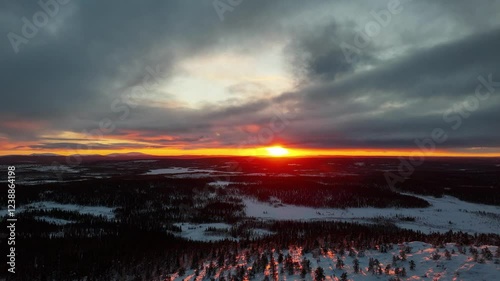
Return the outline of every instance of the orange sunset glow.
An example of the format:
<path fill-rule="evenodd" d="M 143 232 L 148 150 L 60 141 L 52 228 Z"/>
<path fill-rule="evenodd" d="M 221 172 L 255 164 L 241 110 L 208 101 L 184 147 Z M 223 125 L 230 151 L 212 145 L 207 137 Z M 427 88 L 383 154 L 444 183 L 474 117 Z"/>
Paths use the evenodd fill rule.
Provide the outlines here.
<path fill-rule="evenodd" d="M 2 184 L 0 219 L 6 226 L 0 240 L 6 244 L 0 280 L 269 281 L 338 281 L 499 280 L 500 266 L 500 0 L 411 1 L 407 0 L 325 1 L 259 0 L 105 0 L 46 0 L 26 1 L 0 0 L 0 176 Z"/>
<path fill-rule="evenodd" d="M 100 155 L 137 152 L 162 156 L 171 155 L 289 157 L 349 155 L 354 156 L 405 156 L 500 157 L 499 131 L 495 127 L 500 103 L 498 69 L 491 59 L 498 55 L 497 48 L 488 49 L 488 40 L 498 34 L 492 26 L 480 39 L 473 28 L 460 27 L 461 33 L 413 35 L 419 38 L 399 38 L 409 30 L 420 28 L 415 20 L 406 19 L 405 23 L 390 25 L 381 36 L 370 36 L 368 46 L 358 46 L 358 29 L 363 30 L 364 17 L 345 19 L 346 12 L 354 8 L 334 9 L 325 3 L 301 8 L 299 12 L 263 21 L 241 18 L 242 22 L 253 22 L 255 26 L 225 24 L 216 14 L 202 20 L 203 31 L 189 21 L 172 20 L 159 16 L 164 22 L 145 27 L 151 34 L 143 34 L 139 26 L 120 21 L 118 33 L 115 25 L 101 26 L 89 33 L 73 15 L 79 8 L 69 9 L 62 18 L 69 22 L 56 21 L 31 45 L 19 40 L 11 42 L 8 57 L 4 59 L 5 79 L 0 114 L 0 155 L 60 154 Z M 128 27 L 145 36 L 138 40 L 126 32 Z M 73 46 L 74 37 L 90 43 Z M 450 17 L 446 26 L 454 26 L 455 17 Z M 340 23 L 352 21 L 358 28 Z M 316 13 L 322 14 L 314 19 L 306 17 Z M 243 40 L 240 34 L 252 34 Z M 37 69 L 36 74 L 23 69 Z"/>

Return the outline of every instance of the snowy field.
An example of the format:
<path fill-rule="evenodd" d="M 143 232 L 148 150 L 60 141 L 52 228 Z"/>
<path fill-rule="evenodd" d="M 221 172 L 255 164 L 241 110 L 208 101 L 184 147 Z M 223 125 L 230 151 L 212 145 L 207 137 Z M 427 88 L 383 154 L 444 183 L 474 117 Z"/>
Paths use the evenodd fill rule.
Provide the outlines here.
<path fill-rule="evenodd" d="M 181 227 L 182 231 L 179 236 L 189 240 L 202 241 L 216 241 L 229 239 L 234 241 L 235 239 L 224 233 L 210 232 L 205 231 L 208 228 L 214 228 L 218 230 L 222 230 L 226 231 L 230 229 L 231 225 L 223 223 L 205 223 L 201 224 L 185 223 L 175 223 L 174 225 Z"/>
<path fill-rule="evenodd" d="M 72 223 L 74 223 L 74 221 L 67 220 L 44 216 L 38 216 L 34 218 L 39 221 L 44 221 L 52 224 L 59 225 L 64 225 Z"/>
<path fill-rule="evenodd" d="M 403 228 L 419 230 L 425 233 L 436 232 L 445 232 L 450 230 L 457 231 L 462 231 L 470 233 L 500 233 L 500 207 L 466 202 L 450 196 L 444 196 L 440 198 L 410 194 L 413 196 L 421 198 L 432 204 L 432 206 L 425 208 L 372 208 L 374 207 L 360 208 L 337 209 L 329 208 L 317 208 L 288 205 L 263 203 L 249 198 L 243 198 L 246 208 L 246 213 L 248 217 L 277 220 L 330 220 L 364 222 L 374 222 L 375 219 L 380 218 L 386 219 Z M 415 217 L 415 221 L 406 221 L 399 219 L 402 217 Z"/>
<path fill-rule="evenodd" d="M 207 169 L 189 168 L 181 167 L 171 167 L 167 168 L 153 169 L 143 174 L 146 175 L 159 175 L 180 174 L 191 174 L 202 173 L 206 173 L 210 174 L 215 173 L 229 174 L 240 173 L 238 172 L 229 172 Z"/>
<path fill-rule="evenodd" d="M 229 224 L 221 223 L 203 223 L 199 224 L 191 223 L 183 222 L 185 223 L 177 223 L 173 224 L 183 229 L 181 233 L 173 233 L 179 236 L 189 240 L 198 241 L 219 241 L 228 239 L 229 240 L 240 240 L 237 238 L 235 238 L 229 235 L 229 230 L 233 227 Z M 273 234 L 273 233 L 267 230 L 263 229 L 252 229 L 253 235 L 260 237 Z M 215 231 L 207 231 L 207 228 L 215 229 Z"/>
<path fill-rule="evenodd" d="M 55 202 L 47 201 L 42 201 L 40 202 L 35 202 L 30 204 L 19 206 L 16 210 L 16 212 L 21 212 L 32 209 L 33 210 L 52 210 L 57 209 L 65 211 L 75 211 L 81 214 L 88 214 L 96 216 L 102 216 L 108 219 L 113 219 L 115 216 L 114 212 L 115 208 L 113 208 L 102 206 L 87 206 L 71 204 L 63 204 Z M 44 217 L 40 217 L 37 219 L 52 222 L 56 221 L 59 219 Z M 4 209 L 0 211 L 0 216 L 6 216 L 8 211 Z M 62 223 L 59 220 L 58 223 Z"/>

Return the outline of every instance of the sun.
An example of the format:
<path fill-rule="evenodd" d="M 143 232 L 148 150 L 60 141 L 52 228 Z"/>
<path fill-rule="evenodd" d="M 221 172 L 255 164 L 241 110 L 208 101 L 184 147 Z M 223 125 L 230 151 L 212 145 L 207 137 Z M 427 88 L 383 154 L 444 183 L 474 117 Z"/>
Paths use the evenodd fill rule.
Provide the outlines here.
<path fill-rule="evenodd" d="M 272 147 L 267 147 L 266 149 L 269 155 L 275 157 L 281 157 L 289 154 L 288 150 L 280 146 L 274 146 Z"/>

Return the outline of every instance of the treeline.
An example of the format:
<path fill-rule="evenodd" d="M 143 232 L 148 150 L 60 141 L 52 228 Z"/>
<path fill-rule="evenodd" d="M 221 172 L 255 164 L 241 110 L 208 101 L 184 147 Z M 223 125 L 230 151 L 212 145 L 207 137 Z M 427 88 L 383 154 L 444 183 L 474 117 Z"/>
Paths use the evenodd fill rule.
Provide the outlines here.
<path fill-rule="evenodd" d="M 207 184 L 210 179 L 164 179 L 154 177 L 148 180 L 136 179 L 105 179 L 68 183 L 59 183 L 55 185 L 48 185 L 19 189 L 18 195 L 18 205 L 41 201 L 53 201 L 63 204 L 72 204 L 88 206 L 106 206 L 115 208 L 115 220 L 127 224 L 134 225 L 144 230 L 159 231 L 170 229 L 173 222 L 222 222 L 233 223 L 240 220 L 244 217 L 244 206 L 241 199 L 222 190 Z M 47 215 L 56 218 L 72 220 L 72 214 L 61 211 L 53 211 L 49 214 L 33 210 L 31 214 L 40 216 Z M 83 216 L 78 216 L 79 221 L 83 220 Z"/>
<path fill-rule="evenodd" d="M 353 207 L 369 207 L 386 208 L 390 207 L 419 208 L 431 206 L 428 202 L 419 198 L 394 192 L 381 185 L 373 184 L 364 180 L 356 179 L 352 176 L 348 177 L 323 178 L 313 177 L 299 177 L 292 176 L 288 177 L 271 177 L 261 178 L 235 177 L 234 181 L 241 182 L 255 182 L 251 185 L 239 184 L 234 184 L 230 187 L 235 188 L 244 194 L 258 198 L 261 201 L 268 201 L 273 197 L 278 198 L 282 203 L 305 206 L 316 207 L 344 208 Z"/>

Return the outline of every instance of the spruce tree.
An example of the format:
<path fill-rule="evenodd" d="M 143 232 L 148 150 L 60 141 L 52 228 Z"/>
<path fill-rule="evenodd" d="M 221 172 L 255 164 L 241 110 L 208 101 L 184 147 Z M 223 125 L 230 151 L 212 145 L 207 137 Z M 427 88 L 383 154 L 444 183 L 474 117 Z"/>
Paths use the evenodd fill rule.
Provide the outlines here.
<path fill-rule="evenodd" d="M 324 271 L 322 267 L 318 267 L 315 271 L 315 281 L 323 281 L 325 278 Z"/>
<path fill-rule="evenodd" d="M 410 270 L 415 270 L 415 262 L 412 260 L 411 259 L 409 263 L 410 265 Z"/>
<path fill-rule="evenodd" d="M 445 251 L 445 257 L 447 260 L 451 260 L 451 254 L 448 250 L 447 248 Z"/>
<path fill-rule="evenodd" d="M 354 259 L 353 264 L 353 268 L 355 273 L 359 273 L 359 269 L 360 269 L 359 265 L 359 261 L 358 259 Z"/>
<path fill-rule="evenodd" d="M 336 267 L 338 269 L 342 269 L 344 265 L 344 262 L 338 257 L 337 256 L 337 260 Z"/>

